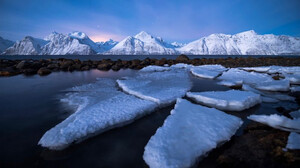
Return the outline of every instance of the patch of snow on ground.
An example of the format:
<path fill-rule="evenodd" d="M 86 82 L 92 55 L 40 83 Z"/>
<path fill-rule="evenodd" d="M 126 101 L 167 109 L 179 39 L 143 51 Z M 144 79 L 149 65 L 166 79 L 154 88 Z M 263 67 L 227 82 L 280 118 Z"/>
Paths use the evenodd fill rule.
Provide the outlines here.
<path fill-rule="evenodd" d="M 98 82 L 73 88 L 73 92 L 67 94 L 67 97 L 61 101 L 72 105 L 76 105 L 78 107 L 76 111 L 63 121 L 46 132 L 40 140 L 39 143 L 41 146 L 56 150 L 62 149 L 73 143 L 88 137 L 94 134 L 103 132 L 109 129 L 127 124 L 140 117 L 152 112 L 157 106 L 157 104 L 150 101 L 140 99 L 116 90 L 115 82 L 109 79 L 100 79 Z"/>
<path fill-rule="evenodd" d="M 227 70 L 228 69 L 220 65 L 203 65 L 201 66 L 195 66 L 192 68 L 190 70 L 192 74 L 198 77 L 212 79 L 216 77 L 222 73 L 223 72 Z"/>
<path fill-rule="evenodd" d="M 165 121 L 162 127 L 158 128 L 155 134 L 150 139 L 145 148 L 143 157 L 146 163 L 152 168 L 185 167 L 190 167 L 194 165 L 197 160 L 211 150 L 217 147 L 217 145 L 225 141 L 228 141 L 235 133 L 238 128 L 242 125 L 243 121 L 239 118 L 225 113 L 216 109 L 194 104 L 184 99 L 177 99 L 177 103 Z"/>
<path fill-rule="evenodd" d="M 254 106 L 259 103 L 261 103 L 261 99 L 260 95 L 249 91 L 229 90 L 227 91 L 218 91 L 198 92 L 189 92 L 185 95 L 190 98 L 191 98 L 197 102 L 202 104 L 222 110 L 235 111 L 241 111 L 249 108 Z"/>
<path fill-rule="evenodd" d="M 159 72 L 140 73 L 134 77 L 129 77 L 124 80 L 116 80 L 120 88 L 127 93 L 128 93 L 143 99 L 152 101 L 162 106 L 170 104 L 176 101 L 176 99 L 184 96 L 188 90 L 190 90 L 192 86 L 188 72 L 185 70 L 176 69 L 171 71 Z"/>
<path fill-rule="evenodd" d="M 271 114 L 273 115 L 252 115 L 248 116 L 248 119 L 264 124 L 268 125 L 274 128 L 280 129 L 286 131 L 296 132 L 300 132 L 300 118 L 293 119 L 293 120 L 288 118 L 284 116 L 282 116 L 275 114 Z"/>

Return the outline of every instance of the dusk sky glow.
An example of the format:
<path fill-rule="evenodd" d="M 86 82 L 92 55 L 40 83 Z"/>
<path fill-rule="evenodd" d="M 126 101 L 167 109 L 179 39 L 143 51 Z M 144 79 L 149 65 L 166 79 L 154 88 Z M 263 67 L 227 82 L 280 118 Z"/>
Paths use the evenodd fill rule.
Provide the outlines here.
<path fill-rule="evenodd" d="M 248 30 L 254 30 L 260 34 L 265 34 L 272 33 L 277 35 L 282 34 L 296 36 L 300 36 L 300 0 L 221 0 L 173 0 L 81 0 L 0 0 L 0 36 L 7 39 L 14 40 L 19 40 L 28 35 L 35 37 L 42 38 L 54 31 L 65 34 L 74 31 L 80 31 L 85 32 L 93 41 L 104 41 L 109 39 L 120 40 L 127 36 L 136 34 L 143 30 L 153 35 L 162 37 L 167 41 L 171 42 L 173 41 L 186 42 L 195 40 L 213 33 L 218 33 L 233 34 Z"/>

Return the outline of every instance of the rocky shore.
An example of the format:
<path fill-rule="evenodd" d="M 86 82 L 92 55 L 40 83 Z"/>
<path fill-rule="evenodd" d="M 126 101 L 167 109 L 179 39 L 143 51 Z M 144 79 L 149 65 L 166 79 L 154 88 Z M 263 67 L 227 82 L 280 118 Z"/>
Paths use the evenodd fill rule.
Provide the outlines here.
<path fill-rule="evenodd" d="M 29 75 L 39 74 L 40 75 L 47 75 L 52 72 L 63 71 L 86 71 L 91 69 L 108 70 L 112 70 L 117 71 L 123 68 L 124 69 L 128 68 L 133 69 L 140 69 L 149 65 L 155 65 L 162 66 L 166 64 L 173 65 L 179 63 L 185 63 L 195 65 L 214 64 L 218 64 L 222 65 L 226 67 L 237 67 L 260 66 L 268 66 L 272 65 L 287 66 L 300 66 L 300 57 L 265 57 L 255 58 L 251 57 L 237 58 L 203 58 L 189 59 L 186 55 L 181 55 L 174 59 L 170 59 L 162 58 L 164 59 L 147 58 L 143 60 L 139 60 L 137 59 L 128 61 L 122 60 L 113 61 L 109 59 L 105 59 L 98 61 L 89 60 L 87 61 L 82 61 L 78 59 L 68 59 L 64 58 L 56 59 L 49 59 L 35 60 L 31 59 L 21 60 L 14 60 L 0 59 L 0 76 L 11 76 L 20 74 Z"/>

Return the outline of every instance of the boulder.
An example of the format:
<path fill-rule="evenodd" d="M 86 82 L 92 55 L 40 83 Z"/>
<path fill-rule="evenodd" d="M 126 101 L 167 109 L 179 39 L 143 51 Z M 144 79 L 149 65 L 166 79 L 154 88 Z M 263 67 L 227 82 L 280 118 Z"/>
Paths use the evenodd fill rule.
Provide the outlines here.
<path fill-rule="evenodd" d="M 36 72 L 41 76 L 47 75 L 51 73 L 51 70 L 48 69 L 44 67 L 41 68 Z"/>

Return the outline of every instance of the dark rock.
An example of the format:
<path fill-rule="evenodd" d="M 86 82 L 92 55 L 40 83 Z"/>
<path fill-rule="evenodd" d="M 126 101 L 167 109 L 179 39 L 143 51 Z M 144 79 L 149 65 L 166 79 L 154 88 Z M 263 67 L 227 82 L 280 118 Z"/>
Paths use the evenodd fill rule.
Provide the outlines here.
<path fill-rule="evenodd" d="M 119 66 L 116 64 L 112 66 L 111 69 L 115 71 L 117 71 L 121 69 L 120 66 Z"/>
<path fill-rule="evenodd" d="M 47 75 L 51 73 L 51 70 L 48 69 L 44 67 L 41 68 L 36 72 L 41 76 Z"/>
<path fill-rule="evenodd" d="M 72 67 L 74 70 L 80 70 L 82 66 L 81 64 L 75 63 L 77 64 L 73 64 Z"/>
<path fill-rule="evenodd" d="M 19 62 L 16 67 L 18 69 L 23 69 L 28 67 L 29 63 L 27 61 L 23 60 L 24 61 Z"/>
<path fill-rule="evenodd" d="M 102 63 L 98 65 L 97 68 L 97 69 L 102 70 L 109 70 L 111 68 L 111 64 L 107 63 Z"/>
<path fill-rule="evenodd" d="M 176 59 L 176 61 L 180 62 L 184 62 L 189 60 L 189 59 L 186 55 L 183 54 L 179 55 Z"/>
<path fill-rule="evenodd" d="M 82 66 L 81 70 L 84 71 L 90 70 L 90 67 L 87 65 L 83 67 Z"/>
<path fill-rule="evenodd" d="M 30 69 L 25 69 L 22 71 L 24 75 L 33 75 L 37 73 L 37 70 L 36 69 L 28 68 Z"/>
<path fill-rule="evenodd" d="M 50 64 L 46 67 L 49 69 L 52 69 L 59 68 L 59 65 L 57 64 Z"/>
<path fill-rule="evenodd" d="M 69 66 L 72 66 L 73 62 L 72 60 L 63 60 L 65 61 L 61 62 L 60 68 L 64 70 L 67 70 Z"/>

